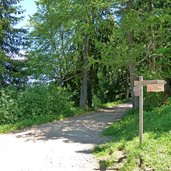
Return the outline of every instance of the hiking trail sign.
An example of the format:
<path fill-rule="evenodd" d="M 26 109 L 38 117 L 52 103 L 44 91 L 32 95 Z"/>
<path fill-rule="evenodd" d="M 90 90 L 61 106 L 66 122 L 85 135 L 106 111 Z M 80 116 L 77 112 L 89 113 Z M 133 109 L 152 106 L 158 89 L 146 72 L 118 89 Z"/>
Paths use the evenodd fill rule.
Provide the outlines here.
<path fill-rule="evenodd" d="M 147 84 L 147 92 L 160 92 L 164 91 L 164 84 Z"/>
<path fill-rule="evenodd" d="M 164 86 L 166 83 L 166 81 L 164 80 L 143 80 L 143 77 L 141 76 L 139 76 L 139 81 L 134 81 L 134 92 L 135 96 L 139 96 L 139 142 L 141 146 L 142 144 L 143 128 L 143 86 L 147 86 L 147 92 L 163 92 L 164 90 Z"/>

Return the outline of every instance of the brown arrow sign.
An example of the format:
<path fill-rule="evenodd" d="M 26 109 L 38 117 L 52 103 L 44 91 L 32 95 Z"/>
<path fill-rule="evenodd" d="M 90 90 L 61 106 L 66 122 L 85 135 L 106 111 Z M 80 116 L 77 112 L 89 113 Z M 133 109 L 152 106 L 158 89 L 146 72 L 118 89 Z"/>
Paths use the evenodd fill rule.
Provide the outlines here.
<path fill-rule="evenodd" d="M 148 84 L 147 87 L 147 92 L 163 92 L 164 90 L 164 84 Z"/>
<path fill-rule="evenodd" d="M 147 86 L 149 84 L 166 84 L 166 81 L 164 80 L 145 80 L 141 81 L 134 81 L 134 86 L 143 85 L 143 86 Z"/>

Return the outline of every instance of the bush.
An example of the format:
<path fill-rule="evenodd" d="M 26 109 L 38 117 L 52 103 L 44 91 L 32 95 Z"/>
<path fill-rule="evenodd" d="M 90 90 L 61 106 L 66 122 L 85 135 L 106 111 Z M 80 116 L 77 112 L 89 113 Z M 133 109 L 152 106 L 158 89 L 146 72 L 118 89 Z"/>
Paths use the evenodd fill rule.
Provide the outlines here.
<path fill-rule="evenodd" d="M 18 100 L 19 104 L 19 109 L 20 117 L 25 117 L 23 118 L 30 117 L 37 117 L 43 115 L 71 115 L 72 113 L 72 108 L 74 107 L 74 103 L 71 100 L 71 96 L 66 90 L 59 87 L 49 86 L 37 86 L 35 87 L 27 88 L 20 96 Z"/>
<path fill-rule="evenodd" d="M 24 90 L 25 91 L 19 92 L 15 89 L 7 88 L 0 91 L 1 95 L 0 100 L 0 123 L 11 123 L 28 118 L 36 118 L 40 116 L 47 115 L 55 115 L 61 117 L 71 116 L 73 115 L 75 110 L 74 105 L 74 104 L 71 100 L 72 95 L 65 89 L 61 88 L 62 87 L 48 86 L 37 86 L 33 87 L 29 87 Z"/>
<path fill-rule="evenodd" d="M 49 92 L 48 90 L 49 94 L 50 92 L 49 97 L 51 97 L 49 102 L 49 105 L 51 108 L 52 113 L 60 113 L 64 115 L 71 115 L 69 116 L 73 115 L 74 109 L 74 102 L 70 99 L 72 99 L 72 94 L 67 91 L 67 90 L 60 87 L 56 87 L 52 86 L 53 87 L 49 87 Z"/>
<path fill-rule="evenodd" d="M 100 101 L 100 97 L 99 99 L 95 94 L 93 97 L 93 107 L 95 108 L 99 108 L 102 104 L 101 99 Z"/>
<path fill-rule="evenodd" d="M 48 91 L 46 87 L 38 86 L 36 87 L 30 87 L 26 88 L 26 90 L 21 93 L 18 98 L 18 114 L 20 119 L 22 119 L 30 117 L 37 117 L 41 115 L 49 113 L 48 112 L 48 107 L 47 109 L 48 103 Z"/>
<path fill-rule="evenodd" d="M 11 123 L 16 121 L 17 120 L 17 116 L 15 112 L 16 112 L 17 108 L 17 103 L 15 98 L 16 92 L 15 94 L 16 90 L 7 88 L 8 89 L 1 89 L 0 92 L 0 123 Z"/>
<path fill-rule="evenodd" d="M 144 106 L 146 110 L 151 110 L 155 107 L 162 105 L 164 102 L 164 94 L 163 92 L 157 93 L 149 93 L 145 91 L 144 94 Z"/>

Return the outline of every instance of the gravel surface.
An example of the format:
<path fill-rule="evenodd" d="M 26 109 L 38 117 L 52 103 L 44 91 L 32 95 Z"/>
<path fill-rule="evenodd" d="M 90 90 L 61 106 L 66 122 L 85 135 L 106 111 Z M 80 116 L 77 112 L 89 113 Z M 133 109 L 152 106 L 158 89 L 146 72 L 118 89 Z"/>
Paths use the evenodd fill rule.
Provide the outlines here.
<path fill-rule="evenodd" d="M 129 104 L 123 104 L 113 108 L 107 109 L 102 109 L 97 112 L 94 112 L 76 117 L 70 118 L 63 121 L 56 121 L 52 123 L 45 124 L 38 126 L 26 129 L 15 133 L 0 135 L 0 171 L 87 171 L 100 170 L 98 161 L 96 161 L 92 154 L 92 151 L 95 146 L 101 143 L 103 143 L 109 140 L 101 135 L 102 130 L 109 125 L 114 121 L 121 118 L 126 110 L 132 106 Z"/>

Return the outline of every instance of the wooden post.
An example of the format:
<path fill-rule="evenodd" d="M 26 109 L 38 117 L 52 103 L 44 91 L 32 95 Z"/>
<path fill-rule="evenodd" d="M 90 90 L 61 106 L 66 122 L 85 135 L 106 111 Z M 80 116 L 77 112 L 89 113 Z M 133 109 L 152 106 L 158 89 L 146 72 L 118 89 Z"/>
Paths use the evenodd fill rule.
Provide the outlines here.
<path fill-rule="evenodd" d="M 138 85 L 140 86 L 140 90 L 139 103 L 139 139 L 140 147 L 142 145 L 143 131 L 143 85 L 142 84 Z M 143 77 L 141 76 L 139 76 L 139 81 L 143 81 Z"/>
<path fill-rule="evenodd" d="M 143 86 L 147 86 L 147 92 L 159 92 L 164 91 L 164 86 L 166 83 L 166 81 L 164 80 L 143 80 L 143 77 L 141 76 L 139 76 L 139 81 L 134 81 L 134 90 L 135 96 L 139 96 L 139 143 L 141 147 L 143 140 Z"/>

